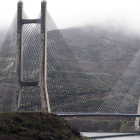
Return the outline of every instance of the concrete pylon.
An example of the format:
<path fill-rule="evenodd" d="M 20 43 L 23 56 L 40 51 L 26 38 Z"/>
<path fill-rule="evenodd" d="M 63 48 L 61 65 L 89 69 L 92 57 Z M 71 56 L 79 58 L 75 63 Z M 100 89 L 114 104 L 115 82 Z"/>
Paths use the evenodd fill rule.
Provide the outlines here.
<path fill-rule="evenodd" d="M 40 92 L 42 103 L 42 111 L 45 112 L 50 112 L 49 98 L 48 95 L 46 81 L 47 81 L 46 77 L 47 79 L 47 64 L 46 66 L 47 62 L 47 6 L 45 1 L 41 2 L 41 41 L 40 56 L 40 67 L 39 82 Z"/>
<path fill-rule="evenodd" d="M 135 122 L 135 130 L 136 132 L 140 132 L 140 117 L 136 117 Z M 139 101 L 138 105 L 137 114 L 140 114 L 140 98 L 139 96 Z"/>
<path fill-rule="evenodd" d="M 20 103 L 21 93 L 21 88 L 24 86 L 39 86 L 40 88 L 40 93 L 42 105 L 42 111 L 44 112 L 48 112 L 50 113 L 49 97 L 48 96 L 46 81 L 47 75 L 47 36 L 47 5 L 46 1 L 41 2 L 41 18 L 39 19 L 23 19 L 23 2 L 19 1 L 17 6 L 18 10 L 17 11 L 17 45 L 16 64 L 16 84 L 15 95 L 13 101 L 13 106 L 12 111 L 17 111 L 19 107 Z M 23 25 L 26 24 L 31 24 L 33 23 L 40 24 L 41 26 L 41 33 L 40 38 L 41 36 L 40 51 L 40 64 L 39 77 L 39 81 L 37 82 L 29 82 L 23 81 L 21 71 L 22 67 L 23 51 Z"/>

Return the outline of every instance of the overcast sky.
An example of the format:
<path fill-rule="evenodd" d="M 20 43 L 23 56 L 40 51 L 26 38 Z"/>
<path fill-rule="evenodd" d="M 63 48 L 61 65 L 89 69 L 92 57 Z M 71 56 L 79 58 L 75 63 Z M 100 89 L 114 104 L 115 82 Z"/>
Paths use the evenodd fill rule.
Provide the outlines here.
<path fill-rule="evenodd" d="M 123 27 L 128 27 L 132 30 L 136 31 L 140 31 L 140 0 L 47 0 L 48 6 L 48 10 L 50 14 L 54 20 L 59 29 L 64 28 L 66 28 L 84 25 L 98 25 L 96 24 L 110 25 L 116 27 L 120 26 Z M 0 0 L 0 29 L 2 29 L 9 26 L 16 12 L 18 0 Z M 37 18 L 38 15 L 40 11 L 40 6 L 41 0 L 23 0 L 24 4 L 24 10 L 29 17 L 30 18 Z"/>

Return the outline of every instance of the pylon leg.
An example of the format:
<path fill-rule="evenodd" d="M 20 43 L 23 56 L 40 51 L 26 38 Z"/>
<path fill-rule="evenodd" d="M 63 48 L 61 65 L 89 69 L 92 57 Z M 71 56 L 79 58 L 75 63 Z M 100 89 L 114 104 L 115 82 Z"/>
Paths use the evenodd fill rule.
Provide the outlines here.
<path fill-rule="evenodd" d="M 46 15 L 47 10 L 47 6 L 45 1 L 44 0 L 41 4 L 41 40 L 40 55 L 40 69 L 39 80 L 40 92 L 42 103 L 42 111 L 45 112 L 50 112 L 50 108 L 48 95 L 46 81 L 47 83 L 47 64 L 46 66 L 47 62 L 47 25 L 46 27 L 47 23 L 47 15 L 46 17 L 47 13 Z"/>

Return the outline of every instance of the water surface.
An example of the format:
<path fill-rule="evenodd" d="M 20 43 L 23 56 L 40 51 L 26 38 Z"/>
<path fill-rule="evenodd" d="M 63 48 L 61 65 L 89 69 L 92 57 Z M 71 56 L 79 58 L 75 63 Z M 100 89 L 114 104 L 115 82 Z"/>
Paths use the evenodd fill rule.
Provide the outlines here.
<path fill-rule="evenodd" d="M 128 134 L 128 133 L 101 133 L 87 132 L 81 132 L 82 135 L 90 138 L 91 137 L 104 136 L 108 136 L 113 135 L 111 136 L 116 135 L 121 135 Z M 140 135 L 136 136 L 126 136 L 120 137 L 106 138 L 98 138 L 97 140 L 140 140 Z M 92 140 L 96 140 L 97 139 L 90 139 Z M 130 133 L 129 134 L 133 134 L 134 133 Z"/>

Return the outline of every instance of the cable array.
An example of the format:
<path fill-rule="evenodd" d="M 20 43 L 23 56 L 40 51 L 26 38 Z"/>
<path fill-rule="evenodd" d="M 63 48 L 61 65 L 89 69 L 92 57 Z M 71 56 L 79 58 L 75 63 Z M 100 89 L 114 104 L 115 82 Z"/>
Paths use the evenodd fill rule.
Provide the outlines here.
<path fill-rule="evenodd" d="M 49 13 L 47 13 L 47 75 L 47 81 L 46 81 L 48 92 L 51 110 L 52 113 L 73 113 L 77 112 L 86 113 L 93 113 L 97 112 L 106 113 L 136 113 L 139 101 L 140 75 L 140 50 L 135 57 L 113 89 L 104 101 L 100 100 L 100 97 L 91 84 L 89 76 L 85 74 L 83 70 L 61 33 L 58 29 L 54 22 Z M 16 82 L 16 77 L 17 73 L 15 63 L 16 65 L 17 46 L 16 41 L 17 43 L 17 20 L 16 15 L 9 29 L 6 37 L 0 49 L 0 112 L 5 111 L 12 111 L 11 109 L 15 107 L 15 103 L 19 100 L 16 97 L 15 90 L 17 85 Z M 21 65 L 21 77 L 23 82 L 39 82 L 40 56 L 40 44 L 41 40 L 39 20 L 36 21 L 37 24 L 31 24 L 23 25 L 23 45 Z M 39 86 L 22 86 L 21 89 L 21 93 L 18 111 L 41 111 L 41 103 L 40 90 Z M 28 20 L 28 17 L 24 11 L 23 18 Z M 40 19 L 40 13 L 38 18 Z"/>
<path fill-rule="evenodd" d="M 16 15 L 13 20 L 11 25 L 10 26 L 4 41 L 1 47 L 0 48 L 0 81 L 0 111 L 11 111 L 12 100 L 13 98 L 15 87 L 15 69 L 16 51 L 16 20 L 17 22 Z"/>
<path fill-rule="evenodd" d="M 97 111 L 95 95 L 98 96 L 94 89 L 87 75 L 86 75 L 69 47 L 55 24 L 49 13 L 47 13 L 47 22 L 48 20 L 47 29 L 47 82 L 46 80 L 47 85 L 50 103 L 51 108 L 51 112 L 56 113 L 71 112 L 93 112 Z M 3 60 L 3 65 L 1 69 L 1 91 L 4 90 L 1 93 L 1 111 L 10 111 L 14 104 L 17 100 L 15 93 L 15 89 L 16 85 L 15 78 L 18 73 L 17 73 L 15 69 L 16 53 L 17 44 L 16 46 L 16 17 L 9 30 L 6 38 L 1 48 L 0 54 L 1 58 L 1 63 Z M 21 76 L 23 82 L 35 82 L 39 81 L 40 54 L 40 24 L 29 24 L 23 26 L 23 53 L 21 65 Z M 41 111 L 41 98 L 39 92 L 39 87 L 25 86 L 21 88 L 21 92 L 20 103 L 18 111 Z M 23 17 L 24 19 L 28 19 L 27 15 L 24 12 Z M 6 91 L 9 89 L 10 93 Z M 6 76 L 8 72 L 9 76 Z M 10 55 L 7 53 L 10 52 Z M 38 18 L 40 18 L 40 14 Z M 13 45 L 11 48 L 11 44 Z"/>
<path fill-rule="evenodd" d="M 103 113 L 124 113 L 137 114 L 137 110 L 140 96 L 140 61 L 140 49 L 136 54 L 133 60 L 132 61 L 129 65 L 125 72 L 124 72 L 122 76 L 116 84 L 113 89 L 102 104 L 98 110 L 98 112 Z"/>
<path fill-rule="evenodd" d="M 68 112 L 66 113 L 83 112 L 94 112 L 96 111 L 98 106 L 97 105 L 95 101 L 95 96 L 97 93 L 95 92 L 93 87 L 88 77 L 84 72 L 68 45 L 50 16 L 48 12 L 47 18 L 48 17 L 47 33 L 47 37 L 48 45 L 47 43 L 48 50 L 47 55 L 48 61 L 47 65 L 48 71 L 47 84 L 50 101 L 51 111 L 55 113 L 61 113 Z"/>
<path fill-rule="evenodd" d="M 22 81 L 25 82 L 38 82 L 39 80 L 39 76 L 40 58 L 40 25 L 38 24 L 25 24 L 27 25 L 23 25 L 23 55 L 21 72 Z M 36 87 L 32 86 L 25 86 L 21 88 L 21 92 L 20 105 L 18 111 L 40 111 L 41 109 L 41 98 L 39 92 L 39 88 L 37 85 Z M 28 19 L 28 16 L 27 16 L 24 11 L 23 17 L 24 19 Z M 37 18 L 40 18 L 40 14 L 39 17 Z"/>

